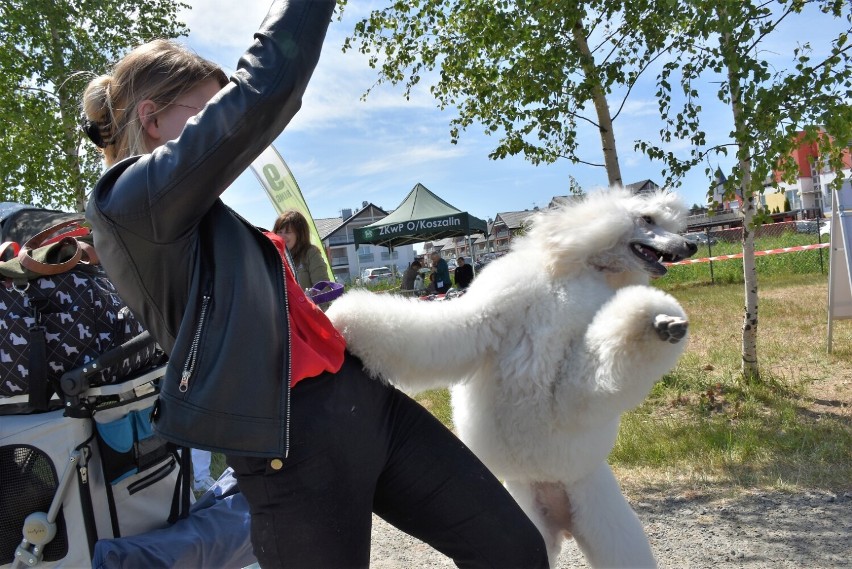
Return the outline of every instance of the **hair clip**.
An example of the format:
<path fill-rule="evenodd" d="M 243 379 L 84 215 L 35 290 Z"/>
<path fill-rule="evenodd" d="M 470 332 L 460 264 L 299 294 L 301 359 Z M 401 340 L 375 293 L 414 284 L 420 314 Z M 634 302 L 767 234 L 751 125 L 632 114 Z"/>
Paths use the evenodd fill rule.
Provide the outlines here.
<path fill-rule="evenodd" d="M 104 149 L 107 145 L 102 136 L 99 125 L 95 122 L 89 119 L 84 119 L 81 126 L 83 131 L 94 144 L 100 148 Z"/>

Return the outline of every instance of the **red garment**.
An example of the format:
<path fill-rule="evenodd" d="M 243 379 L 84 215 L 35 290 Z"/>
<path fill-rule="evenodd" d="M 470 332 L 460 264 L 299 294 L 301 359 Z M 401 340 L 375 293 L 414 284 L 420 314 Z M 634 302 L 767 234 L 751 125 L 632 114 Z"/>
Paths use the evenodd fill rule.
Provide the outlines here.
<path fill-rule="evenodd" d="M 296 280 L 290 265 L 285 258 L 285 243 L 281 237 L 271 232 L 263 232 L 276 247 L 281 255 L 286 271 L 286 282 L 289 310 L 291 383 L 291 387 L 303 379 L 316 376 L 325 371 L 334 372 L 339 371 L 343 363 L 346 344 L 341 334 L 337 332 L 326 316 L 305 294 Z"/>

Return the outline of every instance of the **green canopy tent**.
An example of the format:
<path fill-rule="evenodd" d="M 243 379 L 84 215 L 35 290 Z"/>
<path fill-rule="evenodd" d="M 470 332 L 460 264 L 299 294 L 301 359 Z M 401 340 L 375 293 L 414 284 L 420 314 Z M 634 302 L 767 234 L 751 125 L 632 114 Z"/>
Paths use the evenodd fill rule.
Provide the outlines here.
<path fill-rule="evenodd" d="M 456 208 L 449 204 L 418 182 L 396 209 L 388 216 L 374 223 L 354 230 L 354 239 L 356 248 L 361 244 L 373 244 L 387 247 L 391 250 L 398 246 L 459 236 L 467 236 L 469 241 L 471 233 L 487 234 L 487 226 L 486 222 Z"/>

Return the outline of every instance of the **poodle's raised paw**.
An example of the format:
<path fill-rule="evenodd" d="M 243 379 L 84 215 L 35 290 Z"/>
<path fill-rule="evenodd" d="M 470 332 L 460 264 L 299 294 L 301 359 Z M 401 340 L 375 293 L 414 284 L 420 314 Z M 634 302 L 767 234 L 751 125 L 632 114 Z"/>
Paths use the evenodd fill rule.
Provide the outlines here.
<path fill-rule="evenodd" d="M 688 321 L 684 318 L 662 314 L 658 314 L 655 318 L 654 323 L 654 327 L 661 340 L 675 344 L 684 338 L 688 329 Z"/>

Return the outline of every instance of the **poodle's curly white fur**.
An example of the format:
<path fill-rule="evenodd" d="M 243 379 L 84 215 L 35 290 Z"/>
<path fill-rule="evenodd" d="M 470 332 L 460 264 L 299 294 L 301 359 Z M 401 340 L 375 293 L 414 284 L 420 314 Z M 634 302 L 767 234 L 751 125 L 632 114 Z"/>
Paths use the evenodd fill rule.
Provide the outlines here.
<path fill-rule="evenodd" d="M 639 196 L 618 188 L 593 193 L 586 198 L 536 215 L 528 234 L 516 240 L 510 253 L 488 265 L 460 298 L 443 302 L 427 302 L 361 291 L 349 292 L 334 303 L 327 314 L 371 373 L 409 392 L 451 385 L 453 417 L 459 436 L 505 484 L 545 537 L 552 563 L 561 549 L 563 536 L 573 535 L 593 567 L 651 567 L 657 565 L 639 520 L 623 496 L 606 459 L 613 446 L 622 412 L 640 404 L 656 380 L 673 367 L 685 347 L 688 326 L 685 312 L 673 297 L 648 285 L 649 277 L 666 273 L 663 261 L 676 261 L 695 253 L 695 246 L 676 233 L 684 228 L 686 209 L 674 193 L 663 191 Z"/>

